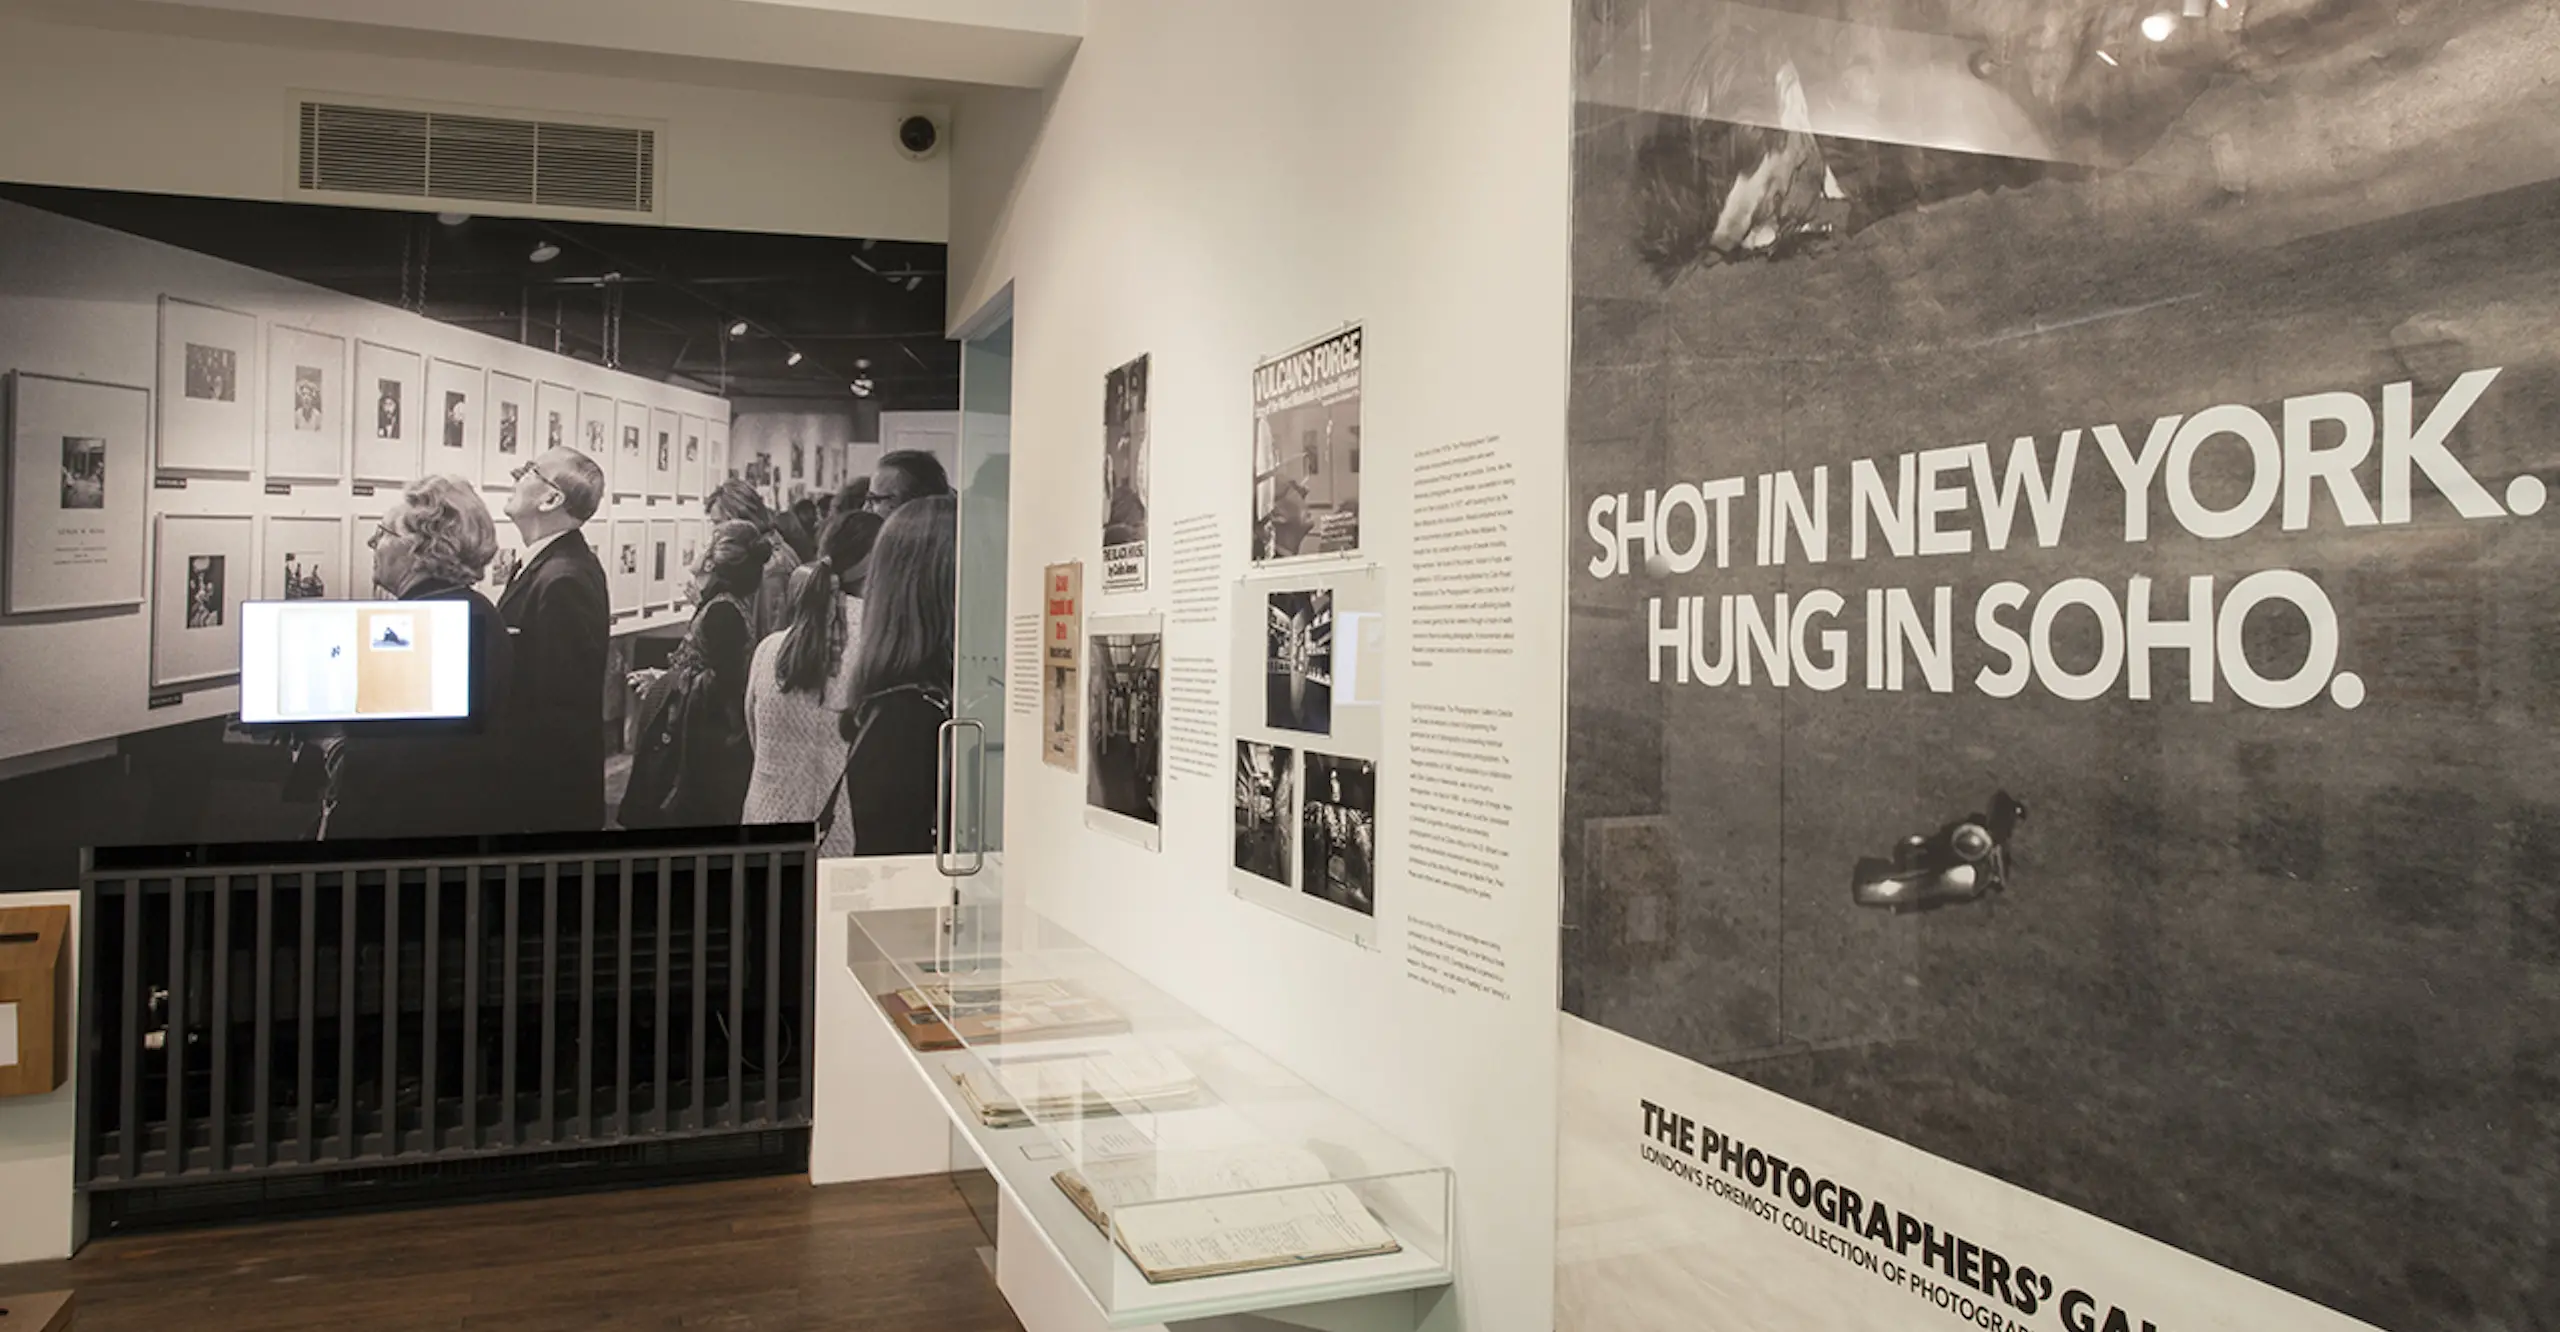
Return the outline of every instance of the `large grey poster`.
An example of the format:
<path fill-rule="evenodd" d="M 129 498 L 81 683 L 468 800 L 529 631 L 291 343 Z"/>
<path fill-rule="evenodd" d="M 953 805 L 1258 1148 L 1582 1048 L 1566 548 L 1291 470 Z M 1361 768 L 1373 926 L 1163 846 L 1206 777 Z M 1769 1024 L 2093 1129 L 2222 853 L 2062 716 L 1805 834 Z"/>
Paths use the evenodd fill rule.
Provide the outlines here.
<path fill-rule="evenodd" d="M 2400 1330 L 2560 1327 L 2560 760 L 2560 516 L 2545 509 L 2560 439 L 2560 29 L 2536 0 L 2122 5 L 2025 0 L 1757 9 L 1688 0 L 1579 5 L 1565 1007 L 1573 1015 L 2360 1318 Z"/>

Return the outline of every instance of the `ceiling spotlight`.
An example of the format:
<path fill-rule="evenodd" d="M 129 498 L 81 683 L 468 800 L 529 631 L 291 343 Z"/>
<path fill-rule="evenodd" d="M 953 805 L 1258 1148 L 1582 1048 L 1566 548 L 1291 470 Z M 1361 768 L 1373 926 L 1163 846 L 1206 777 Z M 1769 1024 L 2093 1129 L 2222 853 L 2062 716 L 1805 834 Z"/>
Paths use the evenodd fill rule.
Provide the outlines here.
<path fill-rule="evenodd" d="M 749 324 L 743 320 L 739 320 L 732 323 L 728 329 L 729 336 L 735 338 L 747 336 L 749 330 Z"/>
<path fill-rule="evenodd" d="M 905 284 L 906 290 L 911 293 L 918 291 L 923 284 L 923 276 L 911 276 Z"/>
<path fill-rule="evenodd" d="M 2110 53 L 2102 49 L 2096 52 L 2097 58 L 2111 67 L 2117 67 L 2120 62 Z"/>
<path fill-rule="evenodd" d="M 2143 36 L 2154 43 L 2165 42 L 2175 33 L 2177 26 L 2177 16 L 2161 11 L 2145 17 L 2139 25 Z"/>
<path fill-rule="evenodd" d="M 436 215 L 436 220 L 442 225 L 448 227 L 458 227 L 472 220 L 470 214 L 458 212 L 441 212 Z"/>
<path fill-rule="evenodd" d="M 868 357 L 856 359 L 855 367 L 858 371 L 867 372 L 872 368 L 873 362 Z"/>
<path fill-rule="evenodd" d="M 530 262 L 538 264 L 549 263 L 559 258 L 562 252 L 558 245 L 549 241 L 544 241 L 537 244 L 529 254 Z"/>
<path fill-rule="evenodd" d="M 865 239 L 861 241 L 861 248 L 866 252 L 875 249 L 878 243 L 876 239 Z"/>
<path fill-rule="evenodd" d="M 786 359 L 786 366 L 795 367 L 801 364 L 804 359 L 803 354 L 795 350 L 791 350 Z"/>
<path fill-rule="evenodd" d="M 863 374 L 852 380 L 850 386 L 853 396 L 866 399 L 872 396 L 875 386 L 870 376 Z"/>

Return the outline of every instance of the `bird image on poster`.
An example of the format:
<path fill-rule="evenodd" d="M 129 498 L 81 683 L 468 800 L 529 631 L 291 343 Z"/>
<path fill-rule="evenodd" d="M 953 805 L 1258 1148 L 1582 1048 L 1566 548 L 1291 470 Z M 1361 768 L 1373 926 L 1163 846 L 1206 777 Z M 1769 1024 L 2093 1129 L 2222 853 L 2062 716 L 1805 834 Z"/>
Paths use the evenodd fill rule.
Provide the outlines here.
<path fill-rule="evenodd" d="M 1078 766 L 1076 703 L 1082 639 L 1081 620 L 1081 562 L 1048 566 L 1044 574 L 1043 641 L 1042 655 L 1044 763 L 1072 771 Z"/>
<path fill-rule="evenodd" d="M 1143 355 L 1109 372 L 1106 378 L 1104 413 L 1104 486 L 1103 551 L 1105 591 L 1144 590 L 1148 579 L 1150 437 L 1148 403 L 1150 357 Z"/>
<path fill-rule="evenodd" d="M 1252 559 L 1257 563 L 1357 552 L 1360 547 L 1360 504 L 1363 329 L 1355 326 L 1257 367 L 1253 379 L 1255 442 L 1251 511 L 1254 517 Z"/>

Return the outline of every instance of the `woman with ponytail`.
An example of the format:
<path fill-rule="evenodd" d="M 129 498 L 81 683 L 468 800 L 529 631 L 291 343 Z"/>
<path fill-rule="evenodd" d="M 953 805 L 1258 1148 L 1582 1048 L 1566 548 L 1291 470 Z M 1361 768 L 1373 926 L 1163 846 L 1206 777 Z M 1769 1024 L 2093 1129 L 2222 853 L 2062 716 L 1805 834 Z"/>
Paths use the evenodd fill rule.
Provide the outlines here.
<path fill-rule="evenodd" d="M 817 561 L 802 569 L 786 626 L 766 637 L 756 649 L 749 673 L 745 724 L 755 759 L 741 821 L 748 824 L 817 822 L 831 799 L 841 799 L 835 780 L 844 767 L 848 743 L 839 734 L 839 716 L 847 707 L 862 618 L 864 581 L 883 520 L 868 512 L 840 510 L 831 516 L 821 538 Z M 819 852 L 826 856 L 852 855 L 853 825 L 840 809 L 829 824 Z"/>

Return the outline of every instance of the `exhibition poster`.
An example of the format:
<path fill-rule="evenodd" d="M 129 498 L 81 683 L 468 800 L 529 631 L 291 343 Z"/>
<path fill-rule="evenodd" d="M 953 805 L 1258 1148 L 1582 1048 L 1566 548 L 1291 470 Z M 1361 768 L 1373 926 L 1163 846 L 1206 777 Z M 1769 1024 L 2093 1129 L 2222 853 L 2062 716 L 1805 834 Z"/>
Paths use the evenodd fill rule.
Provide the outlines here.
<path fill-rule="evenodd" d="M 1072 771 L 1078 767 L 1077 717 L 1080 653 L 1083 646 L 1081 624 L 1081 562 L 1051 565 L 1044 570 L 1042 680 L 1043 762 Z"/>
<path fill-rule="evenodd" d="M 2560 122 L 2560 59 L 2543 6 L 2499 0 L 2395 8 L 2188 5 L 2157 16 L 1974 5 L 1927 34 L 1696 0 L 1586 6 L 1578 20 L 1572 381 L 1559 1329 L 1654 1329 L 2462 1329 L 2547 1325 L 2559 1308 L 2560 912 L 2543 871 L 2560 840 L 2558 527 L 2548 505 L 2560 371 L 2560 161 L 2521 142 Z"/>
<path fill-rule="evenodd" d="M 1149 357 L 1143 355 L 1109 372 L 1106 378 L 1104 413 L 1104 509 L 1102 542 L 1105 592 L 1144 590 L 1148 584 L 1149 536 Z"/>
<path fill-rule="evenodd" d="M 1255 367 L 1252 383 L 1255 432 L 1251 508 L 1253 518 L 1252 559 L 1258 563 L 1360 550 L 1361 421 L 1363 329 L 1356 325 Z"/>
<path fill-rule="evenodd" d="M 5 608 L 12 615 L 131 606 L 142 601 L 151 400 L 149 390 L 19 372 L 11 377 Z"/>

